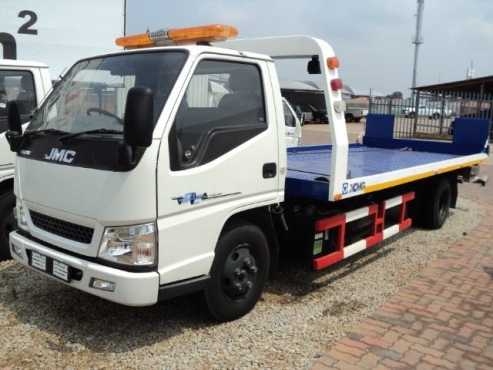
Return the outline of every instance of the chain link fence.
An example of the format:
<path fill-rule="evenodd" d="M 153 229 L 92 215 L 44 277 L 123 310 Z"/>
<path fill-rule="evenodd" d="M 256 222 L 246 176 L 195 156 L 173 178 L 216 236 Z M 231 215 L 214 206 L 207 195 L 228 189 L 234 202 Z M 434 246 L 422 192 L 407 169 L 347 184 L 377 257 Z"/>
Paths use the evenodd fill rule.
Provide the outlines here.
<path fill-rule="evenodd" d="M 404 99 L 398 99 L 387 97 L 370 97 L 369 112 L 376 114 L 391 114 L 395 116 L 394 133 L 394 138 L 410 138 L 452 140 L 454 118 L 458 117 L 479 118 L 490 121 L 490 133 L 493 127 L 493 95 L 481 93 L 453 92 L 430 92 L 416 91 L 413 97 Z M 493 136 L 490 134 L 490 141 Z"/>

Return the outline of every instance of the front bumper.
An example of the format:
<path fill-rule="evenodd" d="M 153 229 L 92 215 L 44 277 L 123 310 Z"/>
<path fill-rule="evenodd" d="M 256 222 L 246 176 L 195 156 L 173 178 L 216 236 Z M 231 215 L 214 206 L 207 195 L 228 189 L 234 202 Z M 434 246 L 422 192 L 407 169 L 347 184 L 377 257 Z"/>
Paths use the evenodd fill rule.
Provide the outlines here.
<path fill-rule="evenodd" d="M 156 272 L 130 272 L 106 266 L 61 252 L 50 248 L 14 231 L 10 233 L 10 247 L 13 258 L 20 263 L 53 279 L 83 291 L 117 303 L 129 306 L 146 306 L 154 304 L 158 301 L 159 283 L 159 274 Z M 29 266 L 28 251 L 33 251 L 66 264 L 75 269 L 82 271 L 82 275 L 79 280 L 72 280 L 69 282 L 65 282 L 51 275 L 42 272 Z M 115 290 L 112 292 L 100 290 L 90 287 L 90 281 L 94 278 L 109 281 L 115 283 Z M 15 245 L 16 251 L 13 250 Z"/>

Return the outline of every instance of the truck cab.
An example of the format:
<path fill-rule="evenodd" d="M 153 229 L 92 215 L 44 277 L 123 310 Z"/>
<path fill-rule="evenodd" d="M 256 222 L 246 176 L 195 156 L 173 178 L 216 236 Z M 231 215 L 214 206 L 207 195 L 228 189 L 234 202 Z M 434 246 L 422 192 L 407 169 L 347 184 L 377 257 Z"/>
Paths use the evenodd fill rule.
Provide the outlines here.
<path fill-rule="evenodd" d="M 18 231 L 11 232 L 11 250 L 16 260 L 79 289 L 122 304 L 137 306 L 150 305 L 173 293 L 183 281 L 188 287 L 206 281 L 213 264 L 218 236 L 234 223 L 233 215 L 263 206 L 282 202 L 286 165 L 285 122 L 279 85 L 273 61 L 265 55 L 196 44 L 134 49 L 81 60 L 69 70 L 36 112 L 21 140 L 11 140 L 17 155 L 16 187 Z M 238 247 L 232 263 L 249 265 L 261 282 L 266 279 L 268 259 L 254 256 L 248 248 Z M 238 296 L 253 283 L 246 278 L 239 288 L 232 284 L 230 297 Z M 211 83 L 227 82 L 228 90 L 220 96 L 210 88 Z M 256 287 L 251 294 L 260 295 Z"/>
<path fill-rule="evenodd" d="M 51 87 L 51 82 L 47 65 L 38 62 L 0 59 L 0 261 L 10 257 L 8 238 L 8 233 L 15 228 L 15 221 L 13 217 L 13 211 L 15 200 L 13 193 L 13 185 L 15 154 L 10 151 L 5 135 L 7 128 L 7 103 L 14 100 L 18 102 L 21 123 L 25 127 L 30 119 L 31 115 Z"/>

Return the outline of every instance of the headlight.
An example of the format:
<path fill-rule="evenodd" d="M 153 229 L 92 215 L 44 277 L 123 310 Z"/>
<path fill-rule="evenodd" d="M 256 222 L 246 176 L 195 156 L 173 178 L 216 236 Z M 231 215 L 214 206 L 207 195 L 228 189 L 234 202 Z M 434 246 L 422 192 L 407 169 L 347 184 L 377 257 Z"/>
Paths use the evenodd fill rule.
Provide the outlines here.
<path fill-rule="evenodd" d="M 23 204 L 19 204 L 16 208 L 16 212 L 15 215 L 17 220 L 18 226 L 25 229 L 28 225 L 27 224 L 27 217 L 25 208 L 21 205 Z M 18 203 L 20 203 L 19 200 Z"/>
<path fill-rule="evenodd" d="M 156 263 L 157 247 L 156 228 L 154 223 L 120 227 L 112 227 L 106 228 L 103 237 L 99 252 L 99 257 L 106 260 L 120 264 L 134 266 L 148 266 Z"/>

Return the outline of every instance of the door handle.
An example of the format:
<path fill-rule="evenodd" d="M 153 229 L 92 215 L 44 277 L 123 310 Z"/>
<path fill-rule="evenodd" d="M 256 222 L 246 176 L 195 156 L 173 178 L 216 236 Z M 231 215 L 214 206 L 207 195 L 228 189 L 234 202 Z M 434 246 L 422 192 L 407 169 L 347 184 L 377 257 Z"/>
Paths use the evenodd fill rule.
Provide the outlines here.
<path fill-rule="evenodd" d="M 272 178 L 276 176 L 277 172 L 277 167 L 276 163 L 272 162 L 270 163 L 265 163 L 263 166 L 263 171 L 262 169 L 263 177 L 264 178 Z"/>

